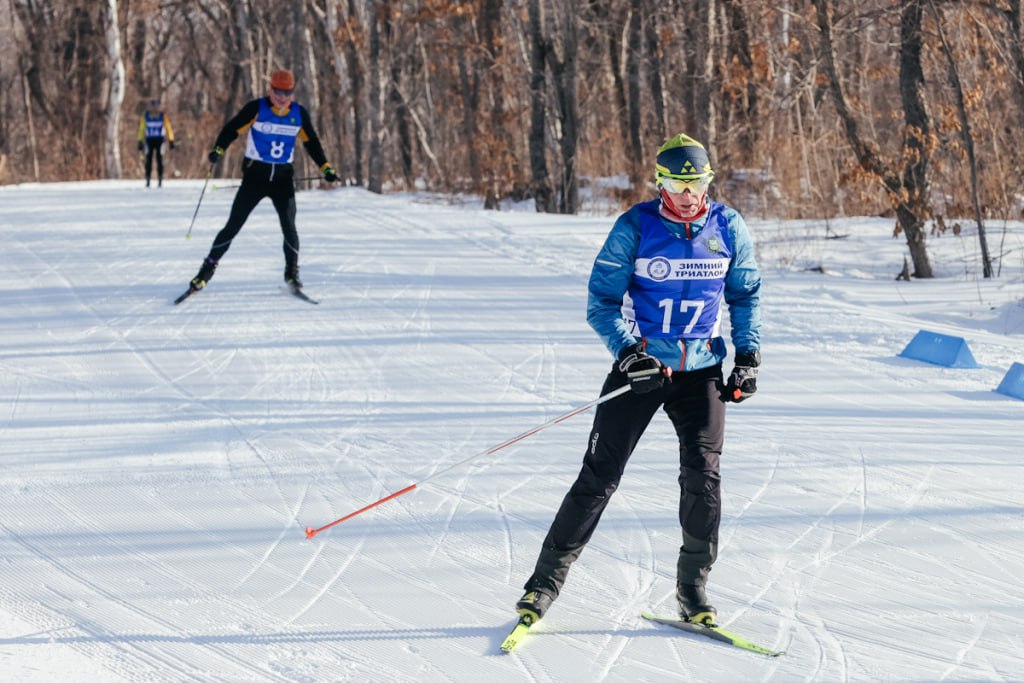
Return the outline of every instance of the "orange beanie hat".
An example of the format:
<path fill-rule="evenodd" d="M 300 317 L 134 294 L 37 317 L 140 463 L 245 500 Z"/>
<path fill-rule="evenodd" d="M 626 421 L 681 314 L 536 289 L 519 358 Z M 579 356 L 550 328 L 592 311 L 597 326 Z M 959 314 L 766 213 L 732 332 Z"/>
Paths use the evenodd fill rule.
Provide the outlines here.
<path fill-rule="evenodd" d="M 295 86 L 295 80 L 291 71 L 284 69 L 272 72 L 270 79 L 270 86 L 275 89 L 286 90 L 292 90 Z"/>

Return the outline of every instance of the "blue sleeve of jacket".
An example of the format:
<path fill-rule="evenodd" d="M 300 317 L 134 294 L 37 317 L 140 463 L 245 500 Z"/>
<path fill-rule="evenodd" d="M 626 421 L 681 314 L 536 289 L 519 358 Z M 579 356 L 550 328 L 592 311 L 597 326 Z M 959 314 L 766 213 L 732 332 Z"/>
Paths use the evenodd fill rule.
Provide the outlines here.
<path fill-rule="evenodd" d="M 760 299 L 761 278 L 755 255 L 754 243 L 746 223 L 738 213 L 730 209 L 727 216 L 734 249 L 734 256 L 725 280 L 724 298 L 729 308 L 732 341 L 736 352 L 750 352 L 760 348 L 760 330 L 761 326 Z"/>
<path fill-rule="evenodd" d="M 588 288 L 587 321 L 600 337 L 615 359 L 624 348 L 634 344 L 638 341 L 629 331 L 621 313 L 623 298 L 629 287 L 634 270 L 634 262 L 640 238 L 639 228 L 635 209 L 631 209 L 617 219 L 595 260 L 590 277 Z"/>

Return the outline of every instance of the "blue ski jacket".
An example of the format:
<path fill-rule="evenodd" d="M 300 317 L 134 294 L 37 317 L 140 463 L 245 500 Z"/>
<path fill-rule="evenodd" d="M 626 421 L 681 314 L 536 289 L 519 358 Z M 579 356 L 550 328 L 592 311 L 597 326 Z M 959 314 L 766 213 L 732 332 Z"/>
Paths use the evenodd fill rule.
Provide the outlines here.
<path fill-rule="evenodd" d="M 669 323 L 669 316 L 679 313 L 685 323 L 689 306 L 699 315 L 704 310 L 720 311 L 723 299 L 728 306 L 732 342 L 737 352 L 751 352 L 760 348 L 760 273 L 756 262 L 753 240 L 742 216 L 734 209 L 711 201 L 706 212 L 692 223 L 677 223 L 666 219 L 659 214 L 660 199 L 634 205 L 617 219 L 595 260 L 588 285 L 587 320 L 617 360 L 624 349 L 643 341 L 648 352 L 676 371 L 693 371 L 721 364 L 727 355 L 726 343 L 718 331 L 720 325 L 690 324 L 689 329 L 704 330 L 708 337 L 686 333 L 683 326 Z M 709 254 L 727 261 L 727 267 L 709 268 Z M 664 313 L 664 329 L 650 322 Z M 710 278 L 721 280 L 721 286 L 706 281 Z"/>

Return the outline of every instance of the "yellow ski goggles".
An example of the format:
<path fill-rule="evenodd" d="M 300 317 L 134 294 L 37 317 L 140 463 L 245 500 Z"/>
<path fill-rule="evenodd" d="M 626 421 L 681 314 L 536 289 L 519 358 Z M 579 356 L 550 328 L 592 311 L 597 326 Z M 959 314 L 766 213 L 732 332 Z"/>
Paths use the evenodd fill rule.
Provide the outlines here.
<path fill-rule="evenodd" d="M 663 188 L 667 191 L 674 194 L 680 194 L 688 190 L 694 194 L 700 194 L 707 190 L 713 178 L 712 174 L 708 173 L 699 176 L 677 177 L 659 174 L 656 179 L 659 188 Z"/>

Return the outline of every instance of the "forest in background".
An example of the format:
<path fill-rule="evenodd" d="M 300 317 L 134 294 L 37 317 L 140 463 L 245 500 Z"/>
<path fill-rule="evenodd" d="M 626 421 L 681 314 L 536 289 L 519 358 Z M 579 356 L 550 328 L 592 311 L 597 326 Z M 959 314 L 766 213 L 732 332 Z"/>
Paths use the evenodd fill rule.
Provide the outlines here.
<path fill-rule="evenodd" d="M 653 196 L 653 156 L 662 139 L 683 131 L 705 142 L 718 175 L 712 194 L 750 215 L 788 218 L 891 214 L 910 251 L 907 276 L 932 277 L 925 238 L 967 225 L 977 227 L 983 276 L 997 276 L 1001 251 L 988 248 L 985 228 L 1021 218 L 1022 202 L 1015 183 L 1024 165 L 1024 55 L 1021 0 L 521 0 L 8 0 L 0 6 L 0 184 L 143 176 L 135 144 L 139 118 L 148 99 L 160 98 L 179 141 L 167 164 L 185 177 L 203 178 L 210 169 L 205 157 L 221 125 L 249 99 L 265 94 L 270 71 L 289 67 L 297 76 L 296 100 L 309 108 L 329 157 L 344 180 L 376 192 L 413 188 L 442 193 L 477 193 L 491 209 L 507 198 L 532 200 L 539 212 L 577 213 L 598 179 L 621 178 L 600 190 L 621 206 Z M 235 143 L 216 173 L 235 175 L 245 145 Z M 316 169 L 299 153 L 299 175 L 315 175 Z"/>

